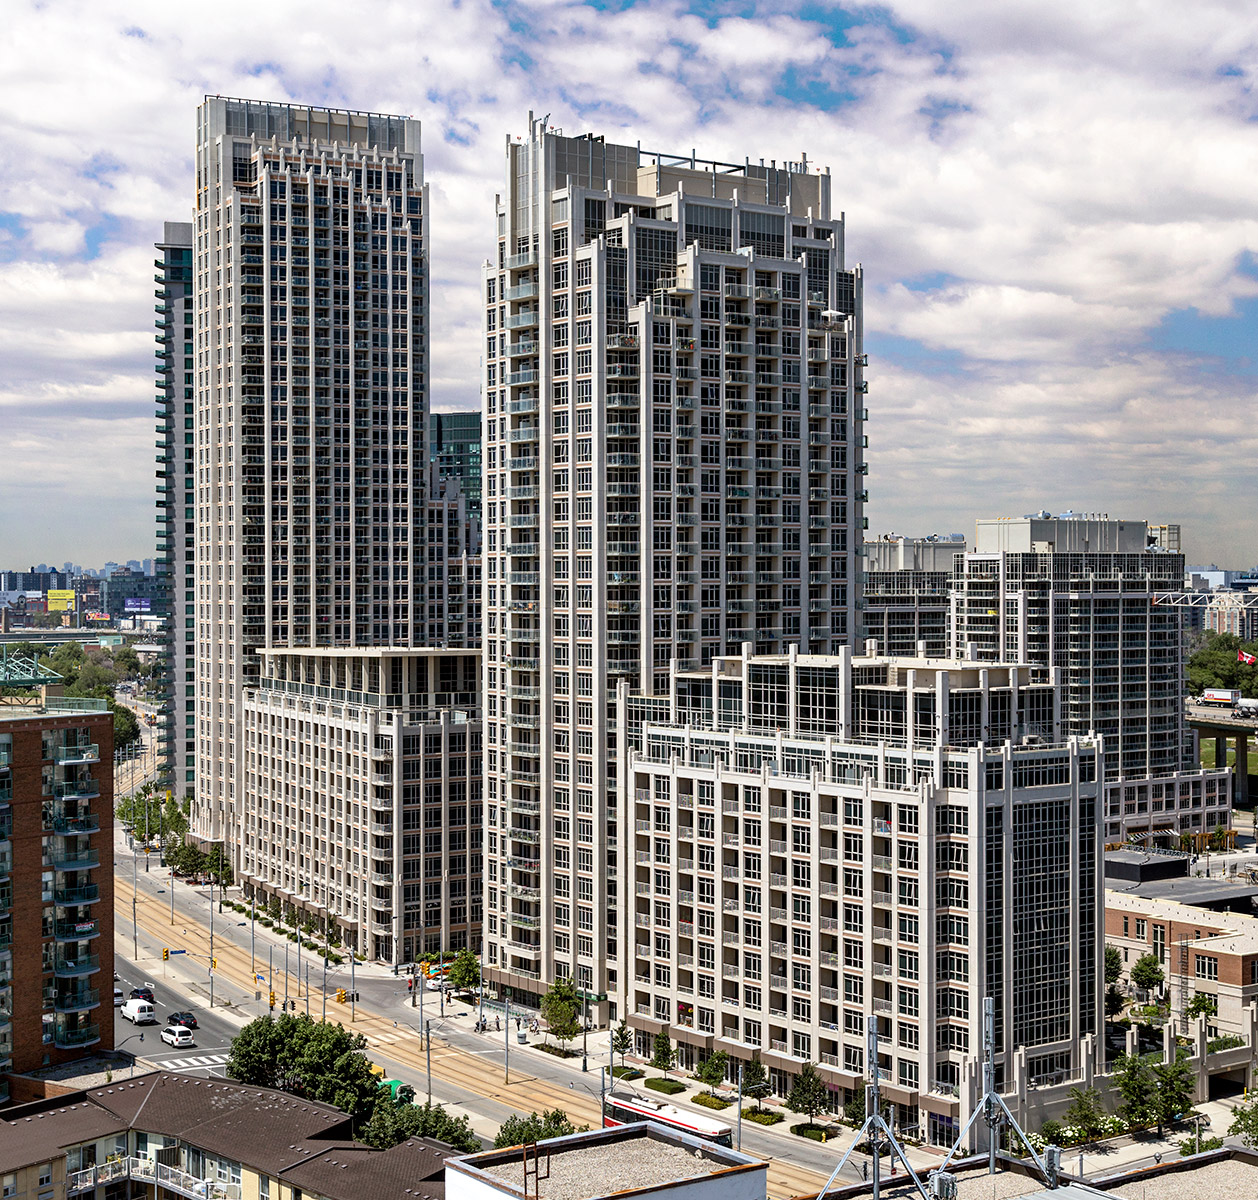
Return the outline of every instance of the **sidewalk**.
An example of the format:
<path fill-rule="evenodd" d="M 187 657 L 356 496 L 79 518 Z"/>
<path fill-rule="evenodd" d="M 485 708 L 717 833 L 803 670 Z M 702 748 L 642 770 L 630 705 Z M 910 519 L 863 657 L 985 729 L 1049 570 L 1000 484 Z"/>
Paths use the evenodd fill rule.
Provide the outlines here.
<path fill-rule="evenodd" d="M 477 1035 L 473 1023 L 460 1022 L 459 1032 L 500 1050 L 508 1036 L 513 1062 L 518 1054 L 527 1060 L 542 1061 L 572 1076 L 572 1083 L 579 1083 L 587 1090 L 606 1087 L 612 1064 L 611 1029 L 596 1029 L 585 1035 L 584 1054 L 581 1034 L 566 1045 L 573 1057 L 562 1058 L 539 1048 L 547 1040 L 545 1028 L 535 1034 L 529 1032 L 530 1013 L 522 1019 L 520 1030 L 526 1036 L 520 1041 L 513 1007 L 509 1030 L 495 1026 L 495 1018 L 501 1018 L 502 1003 L 486 1001 L 484 1011 L 489 1030 Z M 625 1058 L 625 1065 L 642 1073 L 640 1077 L 622 1084 L 654 1099 L 735 1127 L 738 1121 L 737 1086 L 728 1084 L 718 1090 L 719 1098 L 730 1102 L 722 1111 L 693 1103 L 693 1098 L 708 1091 L 707 1086 L 679 1068 L 666 1074 L 668 1079 L 684 1085 L 686 1090 L 669 1096 L 643 1087 L 647 1078 L 665 1079 L 665 1073 L 631 1054 Z M 858 1130 L 834 1119 L 833 1132 L 825 1144 L 802 1138 L 790 1133 L 790 1127 L 807 1119 L 788 1110 L 780 1097 L 761 1101 L 764 1112 L 781 1114 L 783 1120 L 770 1126 L 744 1120 L 743 1129 L 768 1136 L 781 1144 L 774 1156 L 792 1162 L 798 1152 L 805 1147 L 832 1151 L 832 1163 L 836 1166 L 855 1138 Z M 902 1143 L 911 1165 L 918 1173 L 938 1166 L 943 1154 L 936 1148 Z M 465 1008 L 475 1022 L 478 1005 L 455 1001 L 446 1003 L 448 1015 L 453 1004 Z M 853 1154 L 848 1165 L 859 1174 L 861 1162 L 869 1163 L 869 1155 Z M 435 1019 L 435 1009 L 425 997 L 425 1017 Z M 743 1109 L 754 1107 L 754 1101 L 744 1097 Z M 614 1066 L 620 1067 L 620 1057 L 616 1054 Z M 584 1060 L 589 1071 L 581 1069 Z"/>

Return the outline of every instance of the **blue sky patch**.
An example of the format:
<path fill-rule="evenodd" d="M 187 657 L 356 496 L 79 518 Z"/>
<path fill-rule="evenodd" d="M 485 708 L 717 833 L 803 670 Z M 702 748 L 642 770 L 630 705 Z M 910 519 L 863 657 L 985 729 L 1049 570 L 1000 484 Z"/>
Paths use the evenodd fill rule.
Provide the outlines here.
<path fill-rule="evenodd" d="M 870 375 L 875 378 L 878 362 L 886 362 L 908 368 L 920 373 L 941 372 L 952 374 L 963 374 L 970 362 L 960 351 L 929 347 L 916 340 L 892 334 L 882 333 L 867 328 L 864 340 L 864 348 L 870 356 Z"/>

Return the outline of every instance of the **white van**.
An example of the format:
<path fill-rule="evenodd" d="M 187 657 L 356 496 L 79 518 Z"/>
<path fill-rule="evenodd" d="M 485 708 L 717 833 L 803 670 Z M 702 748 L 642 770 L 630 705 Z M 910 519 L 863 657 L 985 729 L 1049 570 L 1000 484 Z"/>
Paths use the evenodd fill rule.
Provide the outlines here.
<path fill-rule="evenodd" d="M 157 1019 L 154 1012 L 154 1007 L 150 1002 L 139 999 L 131 999 L 124 1004 L 121 1010 L 121 1016 L 136 1025 L 143 1024 L 157 1024 Z"/>

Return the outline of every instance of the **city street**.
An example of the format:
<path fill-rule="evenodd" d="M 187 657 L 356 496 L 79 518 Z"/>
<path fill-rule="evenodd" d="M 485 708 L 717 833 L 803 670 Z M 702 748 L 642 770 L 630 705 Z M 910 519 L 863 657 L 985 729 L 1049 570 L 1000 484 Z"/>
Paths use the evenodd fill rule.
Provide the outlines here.
<path fill-rule="evenodd" d="M 589 1073 L 581 1073 L 580 1060 L 562 1060 L 506 1040 L 515 1023 L 493 1038 L 472 1032 L 476 1010 L 460 1002 L 446 1003 L 443 1018 L 438 993 L 424 992 L 422 1020 L 431 1026 L 432 1100 L 469 1117 L 476 1132 L 489 1139 L 510 1114 L 562 1107 L 577 1124 L 599 1125 L 600 1067 L 608 1061 L 608 1032 L 591 1035 Z M 161 1016 L 175 1008 L 189 1007 L 201 1018 L 209 1004 L 209 888 L 174 883 L 174 925 L 171 921 L 171 880 L 154 862 L 147 876 L 141 859 L 135 872 L 139 938 L 134 938 L 131 916 L 132 855 L 119 836 L 116 884 L 116 943 L 129 971 L 154 984 Z M 249 919 L 227 908 L 219 915 L 216 892 L 213 918 L 215 955 L 220 969 L 214 975 L 215 1019 L 234 1029 L 267 1011 L 270 986 L 277 992 L 277 1012 L 286 995 L 301 1011 L 351 1024 L 350 1006 L 336 1003 L 336 989 L 352 987 L 349 965 L 328 970 L 325 989 L 321 960 L 303 952 L 299 979 L 296 947 L 257 925 L 251 944 Z M 428 1095 L 428 1049 L 423 1045 L 420 1005 L 411 1006 L 405 978 L 375 966 L 356 969 L 352 981 L 361 998 L 352 1026 L 368 1038 L 370 1056 L 389 1076 L 412 1084 L 421 1102 Z M 792 1137 L 780 1127 L 774 1132 L 743 1122 L 743 1149 L 771 1160 L 770 1191 L 775 1198 L 819 1189 L 850 1141 L 852 1131 L 844 1129 L 830 1146 Z M 160 1062 L 219 1054 L 218 1025 L 207 1023 L 217 1037 L 197 1037 L 201 1056 L 161 1047 Z M 862 1178 L 858 1160 L 844 1171 L 844 1179 Z M 925 1165 L 939 1159 L 918 1149 L 912 1159 Z M 187 951 L 163 962 L 162 947 Z M 262 976 L 255 992 L 246 988 L 251 973 Z M 221 1064 L 205 1063 L 202 1072 L 221 1072 Z"/>

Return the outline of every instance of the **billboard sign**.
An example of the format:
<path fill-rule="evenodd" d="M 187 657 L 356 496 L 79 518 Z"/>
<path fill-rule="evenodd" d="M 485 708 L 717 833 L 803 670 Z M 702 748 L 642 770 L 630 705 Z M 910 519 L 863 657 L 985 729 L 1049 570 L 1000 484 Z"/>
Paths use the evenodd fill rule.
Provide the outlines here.
<path fill-rule="evenodd" d="M 71 589 L 51 589 L 46 592 L 47 604 L 47 611 L 63 611 L 74 610 L 76 592 Z"/>
<path fill-rule="evenodd" d="M 149 613 L 151 610 L 151 602 L 149 598 L 145 597 L 127 597 L 124 602 L 124 610 L 128 613 Z"/>
<path fill-rule="evenodd" d="M 89 621 L 108 621 L 112 619 L 107 612 L 95 611 L 88 611 L 85 615 L 85 619 Z"/>

